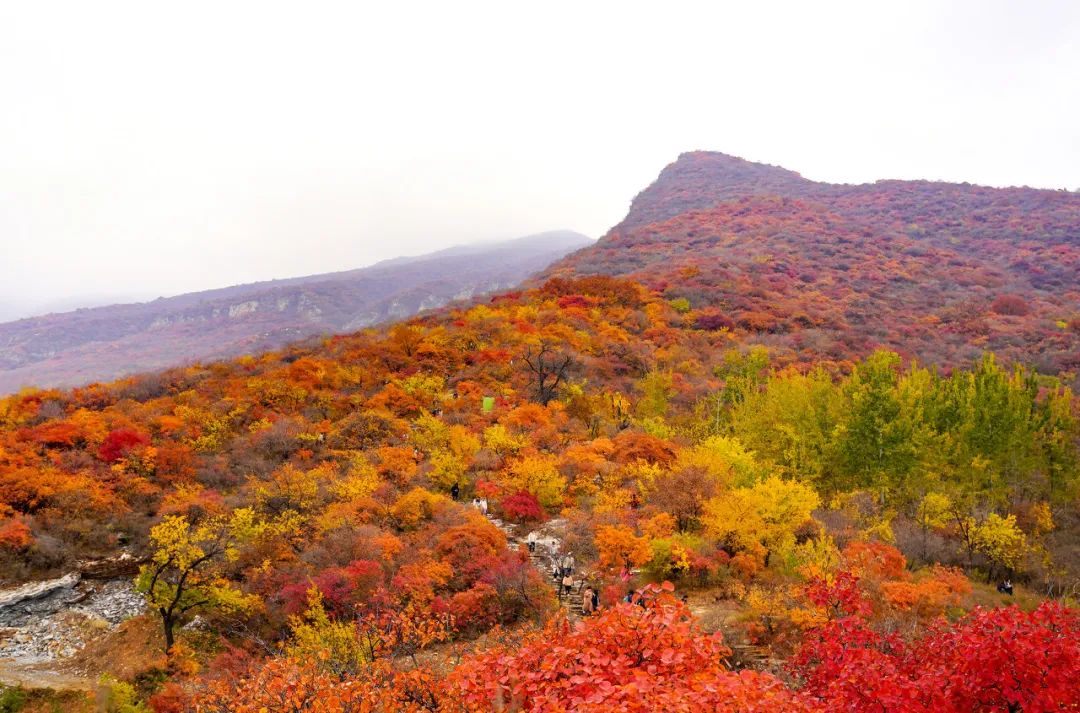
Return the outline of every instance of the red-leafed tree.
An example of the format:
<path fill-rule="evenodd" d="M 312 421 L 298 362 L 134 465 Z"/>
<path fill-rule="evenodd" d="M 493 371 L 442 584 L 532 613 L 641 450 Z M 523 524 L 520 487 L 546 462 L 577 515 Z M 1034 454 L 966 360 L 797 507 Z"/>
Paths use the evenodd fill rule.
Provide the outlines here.
<path fill-rule="evenodd" d="M 969 713 L 973 711 L 1000 711 L 1032 713 L 1077 710 L 1080 700 L 1080 620 L 1075 611 L 1056 604 L 1044 604 L 1029 614 L 1015 607 L 986 610 L 978 609 L 954 626 L 939 625 L 909 644 L 896 636 L 878 633 L 853 616 L 837 620 L 810 634 L 793 663 L 794 670 L 805 680 L 804 692 L 830 711 L 895 711 L 935 713 Z"/>
<path fill-rule="evenodd" d="M 545 512 L 536 496 L 526 491 L 520 491 L 503 499 L 499 504 L 505 516 L 510 520 L 516 522 L 537 522 L 545 519 Z"/>

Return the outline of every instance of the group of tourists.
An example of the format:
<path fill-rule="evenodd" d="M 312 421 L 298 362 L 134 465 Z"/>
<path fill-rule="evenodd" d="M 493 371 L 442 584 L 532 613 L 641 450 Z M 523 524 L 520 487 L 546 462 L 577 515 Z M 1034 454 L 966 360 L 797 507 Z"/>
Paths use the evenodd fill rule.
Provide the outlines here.
<path fill-rule="evenodd" d="M 558 585 L 558 595 L 560 599 L 571 594 L 574 584 L 573 574 L 576 564 L 575 558 L 572 553 L 567 552 L 561 555 L 553 554 L 552 559 L 552 574 Z"/>
<path fill-rule="evenodd" d="M 576 563 L 574 555 L 568 551 L 560 555 L 552 550 L 552 574 L 557 583 L 557 593 L 560 600 L 569 599 L 573 594 L 575 585 L 581 583 L 574 578 Z M 598 611 L 599 607 L 599 593 L 598 588 L 589 583 L 585 583 L 581 590 L 581 611 L 584 616 L 588 616 Z M 531 552 L 535 552 L 536 542 L 535 538 L 528 538 L 527 543 Z"/>

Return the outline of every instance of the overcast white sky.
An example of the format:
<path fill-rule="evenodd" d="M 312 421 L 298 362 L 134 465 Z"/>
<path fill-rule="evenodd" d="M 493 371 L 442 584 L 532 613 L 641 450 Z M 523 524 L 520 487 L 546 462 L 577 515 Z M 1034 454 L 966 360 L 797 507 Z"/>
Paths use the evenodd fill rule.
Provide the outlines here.
<path fill-rule="evenodd" d="M 847 182 L 920 177 L 1003 185 L 1080 188 L 1080 3 L 1075 0 L 844 2 L 506 2 L 135 2 L 0 2 L 0 302 L 45 302 L 90 295 L 149 296 L 360 266 L 386 257 L 564 227 L 598 236 L 623 216 L 631 198 L 682 150 L 713 149 L 791 168 L 813 179 Z"/>

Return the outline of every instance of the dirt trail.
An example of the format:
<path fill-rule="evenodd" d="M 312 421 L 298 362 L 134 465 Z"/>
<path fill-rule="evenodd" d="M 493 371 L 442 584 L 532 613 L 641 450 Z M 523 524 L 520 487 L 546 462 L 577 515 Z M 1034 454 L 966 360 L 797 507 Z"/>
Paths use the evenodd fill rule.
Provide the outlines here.
<path fill-rule="evenodd" d="M 8 659 L 0 659 L 0 685 L 13 687 L 18 686 L 28 689 L 41 689 L 95 691 L 99 688 L 97 680 L 72 674 L 59 672 L 51 669 L 48 664 L 28 664 Z"/>

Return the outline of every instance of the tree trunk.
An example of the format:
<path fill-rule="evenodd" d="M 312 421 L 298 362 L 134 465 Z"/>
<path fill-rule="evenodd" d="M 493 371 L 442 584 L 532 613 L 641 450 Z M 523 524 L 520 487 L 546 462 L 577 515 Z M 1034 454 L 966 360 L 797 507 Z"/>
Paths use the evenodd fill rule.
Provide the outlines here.
<path fill-rule="evenodd" d="M 160 610 L 162 618 L 165 642 L 165 653 L 168 656 L 174 644 L 175 637 L 174 632 L 175 622 L 172 616 L 164 610 Z"/>

